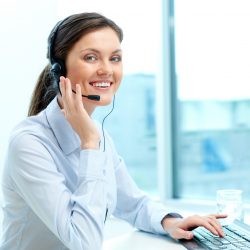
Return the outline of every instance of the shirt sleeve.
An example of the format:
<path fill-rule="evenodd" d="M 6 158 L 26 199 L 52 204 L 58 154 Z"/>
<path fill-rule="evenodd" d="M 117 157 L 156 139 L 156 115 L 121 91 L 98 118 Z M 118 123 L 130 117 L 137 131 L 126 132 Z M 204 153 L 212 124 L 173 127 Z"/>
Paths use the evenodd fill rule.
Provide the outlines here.
<path fill-rule="evenodd" d="M 124 161 L 121 158 L 116 169 L 117 193 L 117 206 L 114 215 L 118 217 L 127 221 L 135 227 L 141 230 L 153 233 L 166 234 L 166 233 L 161 224 L 162 219 L 168 214 L 167 210 L 162 204 L 152 200 L 143 192 L 139 189 L 129 174 L 126 168 Z"/>
<path fill-rule="evenodd" d="M 24 134 L 16 137 L 10 144 L 8 158 L 10 174 L 12 178 L 17 191 L 26 203 L 43 222 L 63 243 L 67 248 L 72 250 L 93 249 L 101 249 L 105 216 L 106 212 L 107 194 L 105 179 L 103 172 L 105 165 L 106 158 L 103 152 L 96 150 L 84 150 L 80 152 L 80 173 L 77 188 L 73 193 L 67 187 L 65 177 L 59 172 L 53 159 L 41 140 L 33 135 Z"/>

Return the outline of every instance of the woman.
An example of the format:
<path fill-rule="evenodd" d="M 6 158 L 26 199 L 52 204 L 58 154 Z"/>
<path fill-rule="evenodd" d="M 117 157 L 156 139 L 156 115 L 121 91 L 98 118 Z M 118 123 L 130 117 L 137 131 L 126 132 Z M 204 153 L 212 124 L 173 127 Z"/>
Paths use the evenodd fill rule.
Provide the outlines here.
<path fill-rule="evenodd" d="M 14 130 L 11 137 L 2 180 L 2 187 L 4 195 L 3 212 L 4 216 L 2 241 L 0 249 L 36 250 L 49 249 L 53 250 L 70 249 L 74 250 L 87 249 L 101 249 L 106 218 L 112 214 L 129 222 L 140 230 L 161 234 L 165 233 L 176 239 L 191 239 L 194 235 L 188 230 L 198 226 L 203 226 L 216 235 L 223 236 L 223 232 L 220 225 L 216 219 L 225 217 L 223 215 L 195 216 L 184 218 L 176 214 L 170 213 L 162 206 L 152 201 L 139 190 L 127 172 L 125 164 L 116 151 L 112 140 L 105 131 L 105 137 L 101 136 L 102 127 L 92 120 L 91 116 L 97 106 L 107 105 L 111 102 L 115 93 L 119 87 L 122 77 L 122 56 L 121 43 L 123 36 L 121 29 L 112 21 L 97 13 L 83 13 L 70 16 L 57 24 L 50 34 L 48 41 L 48 53 L 49 63 L 42 72 L 35 88 L 29 110 L 29 117 L 19 124 Z"/>

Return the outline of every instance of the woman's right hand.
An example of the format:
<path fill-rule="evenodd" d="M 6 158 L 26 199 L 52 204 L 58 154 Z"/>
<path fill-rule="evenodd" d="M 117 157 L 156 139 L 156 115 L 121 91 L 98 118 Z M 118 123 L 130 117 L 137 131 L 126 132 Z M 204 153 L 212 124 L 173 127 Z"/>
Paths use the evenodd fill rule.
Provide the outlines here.
<path fill-rule="evenodd" d="M 76 84 L 76 94 L 73 93 L 71 83 L 69 79 L 62 76 L 60 78 L 60 88 L 62 96 L 62 104 L 63 106 L 62 111 L 65 117 L 68 121 L 74 130 L 79 136 L 81 141 L 81 149 L 99 149 L 100 135 L 93 121 L 87 112 L 84 108 L 82 100 L 81 88 L 79 84 Z"/>

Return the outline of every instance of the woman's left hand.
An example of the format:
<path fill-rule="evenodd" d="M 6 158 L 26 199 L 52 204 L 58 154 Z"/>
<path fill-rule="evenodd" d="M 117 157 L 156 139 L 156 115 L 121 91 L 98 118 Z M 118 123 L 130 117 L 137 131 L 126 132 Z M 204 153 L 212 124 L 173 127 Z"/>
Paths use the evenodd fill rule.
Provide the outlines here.
<path fill-rule="evenodd" d="M 162 225 L 164 229 L 172 238 L 177 239 L 188 239 L 186 240 L 192 239 L 194 235 L 192 231 L 194 229 L 199 226 L 202 226 L 215 235 L 222 237 L 224 236 L 224 233 L 220 222 L 216 219 L 225 218 L 228 216 L 224 214 L 215 214 L 211 215 L 203 216 L 195 215 L 184 218 L 166 218 L 162 221 Z"/>

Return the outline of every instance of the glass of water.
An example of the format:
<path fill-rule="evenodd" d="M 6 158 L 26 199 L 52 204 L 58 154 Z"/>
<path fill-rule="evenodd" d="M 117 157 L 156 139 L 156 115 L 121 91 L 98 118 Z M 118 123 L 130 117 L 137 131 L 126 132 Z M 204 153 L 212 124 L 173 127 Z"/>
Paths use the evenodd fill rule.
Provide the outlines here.
<path fill-rule="evenodd" d="M 242 190 L 236 189 L 224 189 L 222 190 L 217 190 L 216 196 L 217 208 L 217 212 L 221 214 L 226 214 L 229 216 L 226 218 L 221 220 L 222 225 L 228 225 L 230 224 L 236 219 L 243 221 L 244 221 L 243 203 Z"/>

